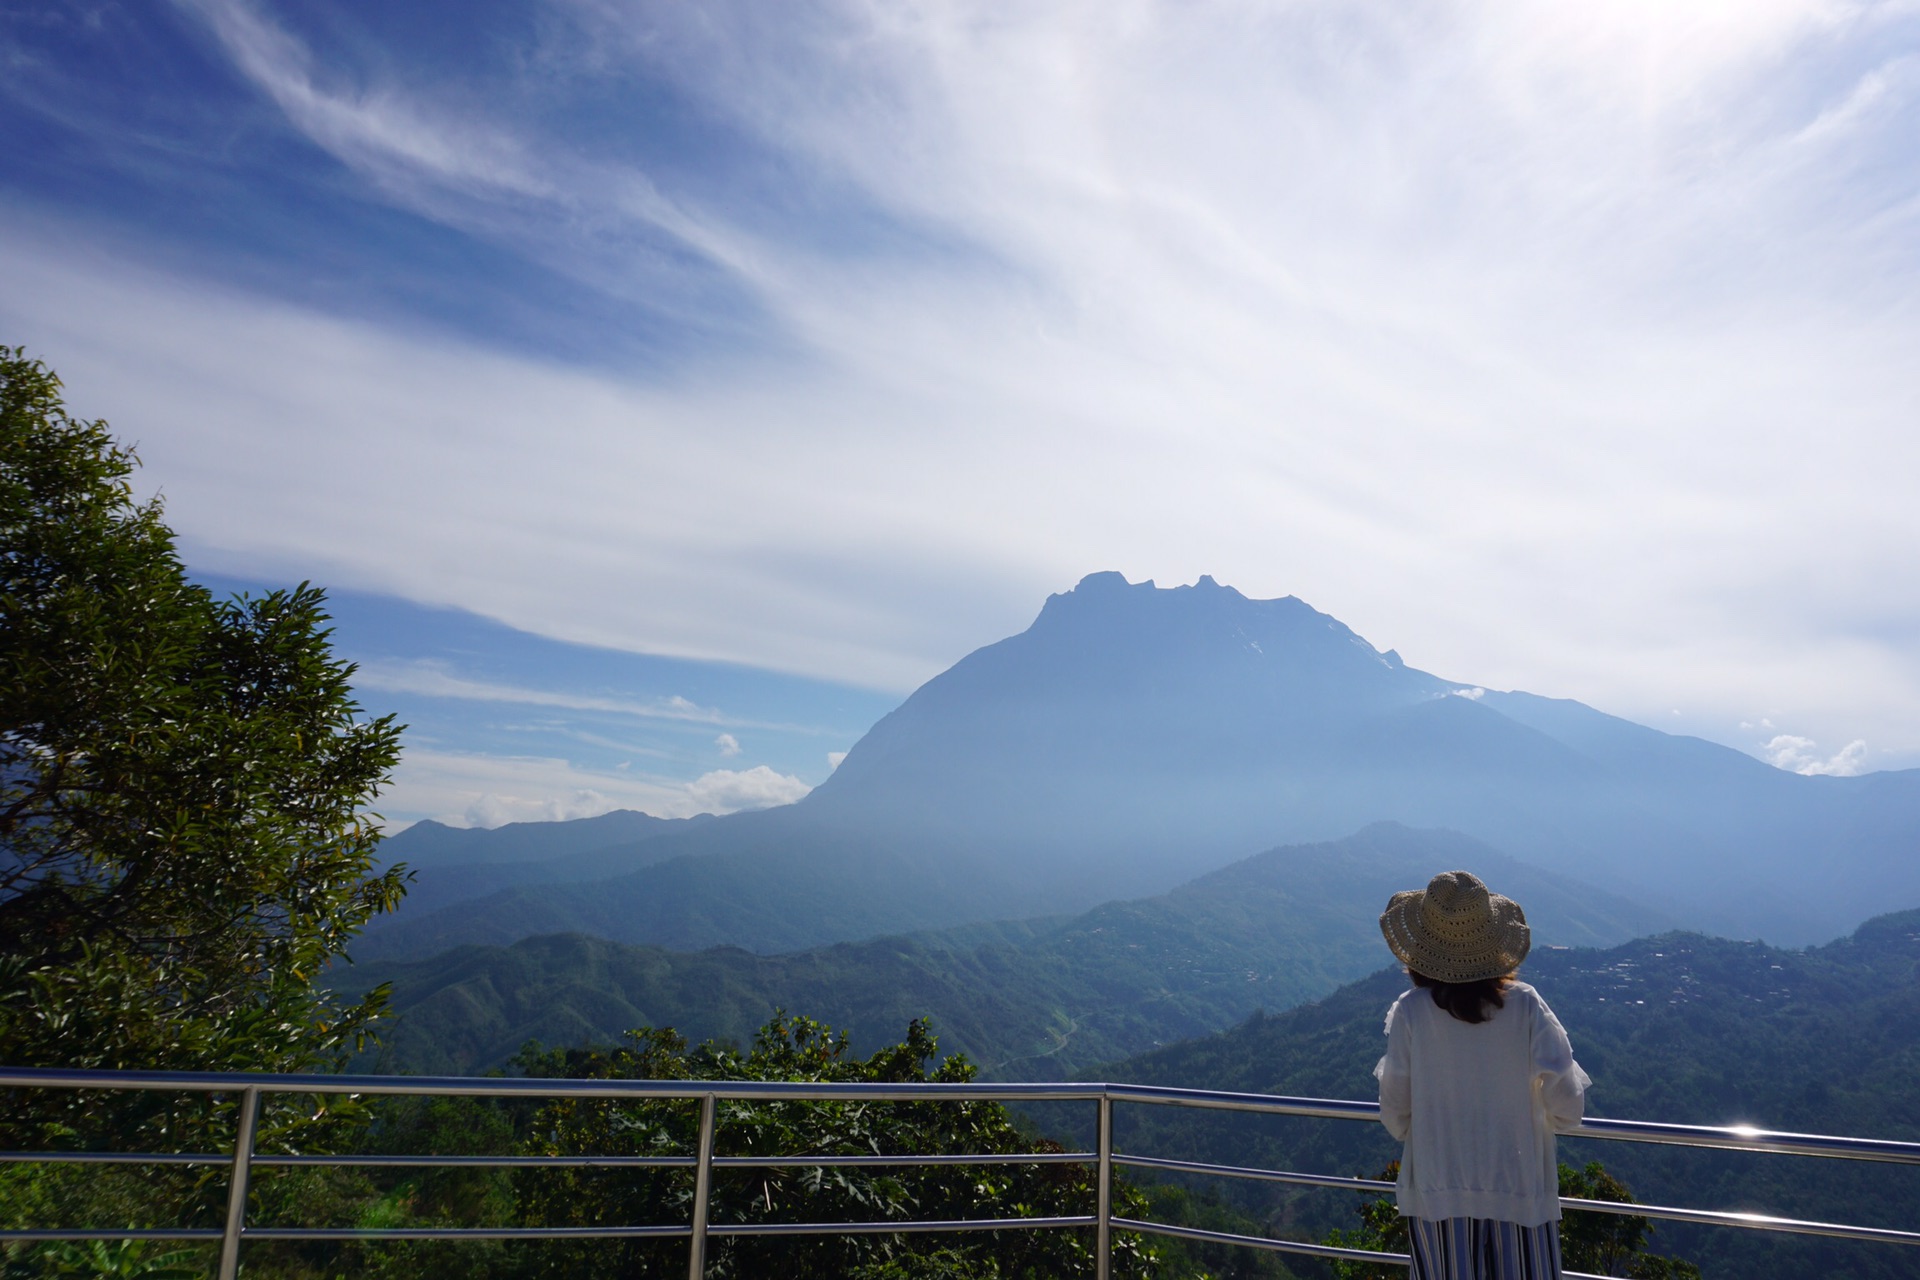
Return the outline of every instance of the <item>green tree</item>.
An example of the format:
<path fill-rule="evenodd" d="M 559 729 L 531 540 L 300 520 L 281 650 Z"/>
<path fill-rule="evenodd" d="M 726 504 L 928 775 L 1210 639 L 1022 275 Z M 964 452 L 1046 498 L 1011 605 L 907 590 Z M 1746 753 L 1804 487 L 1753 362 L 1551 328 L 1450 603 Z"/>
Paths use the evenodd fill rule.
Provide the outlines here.
<path fill-rule="evenodd" d="M 277 1199 L 300 1226 L 551 1228 L 684 1224 L 691 1219 L 692 1171 L 633 1168 L 490 1169 L 466 1167 L 355 1172 L 357 1195 Z M 1095 1208 L 1092 1166 L 1016 1164 L 959 1167 L 715 1169 L 708 1204 L 711 1222 L 865 1222 L 1087 1216 Z M 671 1029 L 638 1029 L 613 1046 L 522 1049 L 515 1071 L 548 1079 L 779 1080 L 850 1082 L 967 1082 L 974 1069 L 962 1056 L 935 1063 L 937 1043 L 923 1020 L 908 1024 L 905 1039 L 865 1058 L 850 1054 L 848 1036 L 809 1019 L 777 1013 L 746 1051 L 710 1042 L 695 1049 Z M 562 1157 L 686 1157 L 695 1151 L 699 1106 L 686 1101 L 515 1098 L 386 1099 L 363 1139 L 367 1151 L 453 1155 L 558 1155 Z M 802 1280 L 1046 1280 L 1094 1273 L 1091 1227 L 928 1236 L 907 1233 L 809 1238 L 709 1238 L 707 1276 L 778 1276 Z M 985 1102 L 721 1102 L 715 1155 L 1018 1155 L 1061 1148 L 1028 1132 L 1002 1106 Z M 414 1242 L 338 1245 L 254 1245 L 247 1268 L 291 1280 L 329 1280 L 344 1273 L 373 1280 L 569 1280 L 615 1276 L 685 1276 L 686 1240 L 515 1240 L 498 1244 Z M 1199 1269 L 1158 1266 L 1159 1247 L 1120 1235 L 1113 1244 L 1115 1276 L 1203 1276 Z M 1146 1200 L 1133 1185 L 1115 1182 L 1115 1215 L 1141 1218 Z"/>
<path fill-rule="evenodd" d="M 1348 1248 L 1405 1254 L 1410 1250 L 1409 1232 L 1392 1198 L 1379 1197 L 1365 1200 L 1356 1209 L 1362 1225 L 1355 1229 L 1337 1229 L 1329 1233 L 1325 1243 Z M 1353 1261 L 1334 1261 L 1331 1265 L 1337 1280 L 1405 1280 L 1405 1267 L 1378 1266 Z M 1401 1167 L 1396 1159 L 1375 1177 L 1379 1181 L 1396 1182 Z"/>
<path fill-rule="evenodd" d="M 357 1046 L 385 1005 L 383 990 L 349 1003 L 314 984 L 368 918 L 395 905 L 404 889 L 401 869 L 373 874 L 378 825 L 363 812 L 397 761 L 399 728 L 388 717 L 366 719 L 350 695 L 351 666 L 332 657 L 321 592 L 309 587 L 223 601 L 188 580 L 157 500 L 136 501 L 131 481 L 138 459 L 99 422 L 69 417 L 55 375 L 18 349 L 0 348 L 0 1059 L 17 1066 L 295 1071 L 329 1067 Z M 0 1147 L 112 1145 L 189 1150 L 225 1140 L 233 1107 L 222 1099 L 19 1091 L 0 1097 Z M 263 1118 L 264 1141 L 314 1149 L 355 1108 L 278 1099 Z M 97 1192 L 115 1178 L 89 1175 L 85 1186 Z"/>
<path fill-rule="evenodd" d="M 198 1251 L 178 1249 L 162 1252 L 145 1243 L 128 1241 L 112 1242 L 93 1241 L 49 1245 L 40 1250 L 35 1260 L 36 1268 L 43 1277 L 82 1280 L 203 1280 L 205 1269 Z"/>
<path fill-rule="evenodd" d="M 1296 1273 L 1290 1269 L 1280 1253 L 1235 1244 L 1163 1237 L 1156 1239 L 1157 1264 L 1153 1274 L 1157 1280 L 1296 1280 Z M 1177 1183 L 1152 1180 L 1153 1174 L 1140 1175 L 1140 1189 L 1149 1203 L 1148 1220 L 1249 1237 L 1275 1235 L 1272 1224 L 1239 1207 L 1221 1195 L 1219 1187 L 1207 1184 L 1198 1190 Z M 1284 1227 L 1280 1233 L 1290 1238 L 1300 1238 Z M 1406 1280 L 1403 1272 L 1393 1280 Z M 1318 1274 L 1317 1263 L 1308 1264 Z"/>
<path fill-rule="evenodd" d="M 1091 1214 L 1095 1205 L 1094 1172 L 1085 1164 L 717 1169 L 708 1203 L 714 1224 L 1016 1218 Z M 634 1030 L 616 1047 L 526 1050 L 515 1066 L 528 1075 L 558 1078 L 902 1083 L 970 1081 L 975 1068 L 959 1055 L 934 1064 L 938 1045 L 925 1022 L 913 1022 L 904 1040 L 863 1059 L 850 1053 L 848 1037 L 812 1020 L 777 1013 L 746 1050 L 710 1044 L 693 1048 L 670 1029 Z M 712 1237 L 707 1274 L 719 1278 L 779 1275 L 799 1280 L 894 1280 L 938 1276 L 958 1280 L 1038 1280 L 1094 1274 L 1091 1228 L 927 1235 L 899 1233 L 794 1237 Z M 989 1102 L 721 1101 L 715 1147 L 717 1156 L 1020 1154 L 1059 1151 L 1057 1144 L 1026 1134 L 1004 1107 Z M 489 1225 L 584 1227 L 687 1223 L 691 1216 L 692 1176 L 685 1168 L 517 1169 L 453 1198 L 421 1177 L 393 1190 L 387 1222 L 473 1225 L 475 1204 L 502 1205 Z M 687 1101 L 560 1098 L 530 1106 L 517 1100 L 463 1102 L 472 1133 L 511 1131 L 510 1150 L 553 1156 L 687 1156 L 696 1149 L 698 1108 Z M 429 1275 L 457 1265 L 461 1274 L 551 1280 L 686 1274 L 685 1240 L 618 1239 L 514 1244 L 510 1251 L 475 1256 L 410 1244 L 364 1246 L 346 1260 L 358 1275 Z M 443 1131 L 454 1113 L 415 1107 L 387 1132 L 369 1134 L 382 1148 L 413 1145 L 403 1126 Z M 1115 1240 L 1114 1275 L 1149 1275 L 1156 1250 L 1137 1239 Z M 1135 1188 L 1116 1182 L 1115 1214 L 1140 1217 L 1146 1200 Z"/>
<path fill-rule="evenodd" d="M 1574 1210 L 1566 1213 L 1561 1228 L 1563 1260 L 1567 1269 L 1636 1280 L 1699 1280 L 1700 1271 L 1692 1262 L 1651 1253 L 1645 1248 L 1654 1228 L 1645 1216 Z M 1629 1189 L 1597 1162 L 1590 1162 L 1579 1170 L 1563 1163 L 1559 1167 L 1559 1191 L 1563 1197 L 1627 1204 L 1637 1203 Z"/>

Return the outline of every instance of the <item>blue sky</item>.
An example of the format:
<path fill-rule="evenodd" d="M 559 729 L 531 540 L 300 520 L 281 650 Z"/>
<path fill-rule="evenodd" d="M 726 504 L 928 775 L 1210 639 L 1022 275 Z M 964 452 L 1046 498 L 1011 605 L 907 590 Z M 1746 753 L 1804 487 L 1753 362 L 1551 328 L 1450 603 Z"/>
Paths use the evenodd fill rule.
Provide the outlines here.
<path fill-rule="evenodd" d="M 1913 4 L 1799 0 L 1558 6 L 1357 0 L 957 3 L 273 3 L 268 0 L 30 4 L 0 4 L 0 333 L 61 371 L 73 406 L 136 440 L 195 570 L 234 583 L 324 582 L 394 703 L 421 727 L 390 810 L 489 821 L 615 802 L 684 805 L 698 792 L 744 803 L 812 785 L 862 722 L 972 648 L 1025 626 L 1045 596 L 1100 568 L 1174 584 L 1208 573 L 1255 596 L 1295 594 L 1449 679 L 1564 696 L 1810 770 L 1920 766 L 1920 502 L 1917 111 L 1920 13 Z M 681 697 L 712 723 L 657 715 Z"/>
<path fill-rule="evenodd" d="M 571 644 L 516 630 L 463 611 L 422 606 L 397 598 L 334 590 L 328 594 L 335 653 L 359 666 L 354 683 L 361 706 L 370 714 L 391 714 L 405 726 L 403 764 L 377 808 L 392 825 L 429 817 L 463 826 L 586 817 L 622 806 L 673 818 L 790 802 L 824 779 L 858 737 L 898 702 L 891 694 L 760 669 Z M 198 580 L 222 595 L 262 592 L 283 585 L 201 573 Z"/>

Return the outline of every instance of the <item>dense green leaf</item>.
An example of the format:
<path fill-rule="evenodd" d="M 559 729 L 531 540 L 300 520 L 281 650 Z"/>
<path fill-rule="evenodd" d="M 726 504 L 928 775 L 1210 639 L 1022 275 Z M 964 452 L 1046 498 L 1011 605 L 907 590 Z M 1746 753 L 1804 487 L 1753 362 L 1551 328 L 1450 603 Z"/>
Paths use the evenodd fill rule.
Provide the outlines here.
<path fill-rule="evenodd" d="M 134 498 L 135 456 L 100 423 L 69 416 L 55 375 L 17 350 L 0 348 L 0 1059 L 13 1066 L 271 1071 L 326 1069 L 359 1048 L 387 1002 L 384 988 L 344 1001 L 313 983 L 370 917 L 391 909 L 404 890 L 404 870 L 373 871 L 378 818 L 364 811 L 397 760 L 399 726 L 363 715 L 351 696 L 352 666 L 332 656 L 321 592 L 309 586 L 222 601 L 188 579 L 157 501 Z M 233 1098 L 24 1090 L 0 1093 L 0 1147 L 215 1151 L 232 1144 Z M 201 1225 L 218 1219 L 217 1175 L 183 1179 L 177 1170 L 41 1171 L 36 1177 L 61 1215 L 132 1207 Z M 276 1097 L 265 1110 L 260 1139 L 268 1149 L 312 1150 L 350 1141 L 362 1104 Z M 46 1265 L 120 1267 L 109 1274 L 166 1274 L 158 1253 L 132 1248 L 44 1253 Z M 10 1197 L 0 1213 L 19 1226 L 24 1200 Z"/>

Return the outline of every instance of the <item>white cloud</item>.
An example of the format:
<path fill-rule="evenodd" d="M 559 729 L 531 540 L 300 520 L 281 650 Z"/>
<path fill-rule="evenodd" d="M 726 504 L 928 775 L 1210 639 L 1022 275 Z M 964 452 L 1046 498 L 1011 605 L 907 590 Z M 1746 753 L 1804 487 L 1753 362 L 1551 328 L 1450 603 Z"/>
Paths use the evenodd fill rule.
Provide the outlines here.
<path fill-rule="evenodd" d="M 527 58 L 528 93 L 564 95 L 564 76 L 660 76 L 809 182 L 893 217 L 895 236 L 853 246 L 723 180 L 681 190 L 537 114 L 425 76 L 325 66 L 245 3 L 199 0 L 222 49 L 290 122 L 396 204 L 632 295 L 635 232 L 670 237 L 756 304 L 781 342 L 778 360 L 737 349 L 654 376 L 568 368 L 357 318 L 335 319 L 149 271 L 14 212 L 0 226 L 0 319 L 66 376 L 73 405 L 136 438 L 195 562 L 397 593 L 574 641 L 747 663 L 901 690 L 1028 621 L 1041 597 L 1095 568 L 1185 582 L 1204 570 L 1254 596 L 1296 593 L 1425 669 L 1665 721 L 1675 701 L 1724 724 L 1787 689 L 1775 719 L 1835 742 L 1863 732 L 1887 752 L 1920 752 L 1920 593 L 1905 563 L 1920 534 L 1920 436 L 1911 431 L 1920 267 L 1908 123 L 1920 94 L 1909 11 L 1837 0 L 1690 5 L 1409 7 L 1395 0 L 1258 6 L 1033 2 L 987 14 L 964 6 L 567 4 L 599 60 Z"/>
<path fill-rule="evenodd" d="M 396 828 L 426 816 L 457 826 L 494 826 L 513 821 L 552 821 L 594 816 L 620 807 L 664 817 L 687 817 L 699 813 L 726 813 L 794 802 L 811 790 L 804 782 L 761 765 L 745 771 L 712 771 L 690 782 L 646 775 L 622 766 L 602 770 L 582 767 L 562 759 L 411 749 L 403 757 L 392 783 L 373 806 Z"/>
<path fill-rule="evenodd" d="M 563 821 L 597 816 L 618 807 L 601 793 L 591 789 L 580 789 L 570 795 L 531 799 L 521 796 L 504 796 L 489 792 L 477 796 L 464 811 L 465 825 L 490 828 L 517 821 Z"/>
<path fill-rule="evenodd" d="M 376 801 L 374 808 L 398 824 L 428 816 L 453 825 L 496 826 L 509 821 L 548 821 L 590 816 L 616 808 L 632 808 L 665 816 L 688 816 L 693 810 L 682 786 L 622 770 L 592 770 L 552 757 L 498 755 L 412 748 L 403 754 L 392 783 Z"/>
<path fill-rule="evenodd" d="M 389 200 L 425 216 L 490 238 L 514 240 L 544 263 L 615 293 L 645 291 L 657 305 L 671 305 L 661 273 L 636 272 L 625 264 L 661 256 L 635 251 L 634 227 L 645 227 L 651 238 L 742 271 L 751 271 L 753 252 L 729 233 L 724 221 L 703 215 L 662 193 L 646 175 L 631 168 L 594 163 L 575 148 L 528 135 L 510 112 L 491 121 L 471 103 L 442 101 L 387 74 L 370 79 L 319 66 L 314 54 L 249 0 L 179 0 L 202 17 L 238 71 L 276 104 L 300 133 L 371 183 Z M 619 244 L 613 253 L 543 234 L 543 223 L 555 220 L 596 227 Z"/>
<path fill-rule="evenodd" d="M 812 789 L 798 778 L 778 773 L 767 766 L 761 765 L 742 771 L 719 770 L 706 773 L 686 787 L 698 810 L 720 813 L 763 808 L 792 803 L 803 797 Z"/>
<path fill-rule="evenodd" d="M 320 83 L 320 73 L 310 52 L 246 0 L 182 0 L 184 6 L 202 15 L 238 69 L 273 100 L 303 133 L 345 162 L 391 182 L 423 174 L 479 193 L 552 198 L 559 193 L 532 175 L 532 159 L 524 143 L 507 130 L 490 129 L 469 115 L 422 111 L 418 100 L 379 90 L 330 91 Z"/>
<path fill-rule="evenodd" d="M 353 679 L 356 688 L 488 702 L 544 706 L 562 709 L 607 712 L 631 717 L 721 724 L 736 723 L 716 710 L 701 707 L 678 695 L 648 703 L 539 689 L 470 679 L 455 674 L 435 659 L 403 662 L 378 661 L 361 664 Z"/>
<path fill-rule="evenodd" d="M 1780 734 L 1768 741 L 1761 749 L 1762 757 L 1778 768 L 1806 775 L 1855 776 L 1861 772 L 1868 750 L 1866 741 L 1856 739 L 1830 756 L 1822 757 L 1814 739 L 1796 735 Z"/>
<path fill-rule="evenodd" d="M 827 753 L 827 758 L 830 769 L 836 770 L 846 757 L 849 752 L 843 751 L 831 751 Z"/>
<path fill-rule="evenodd" d="M 741 747 L 739 742 L 731 733 L 722 733 L 715 738 L 714 743 L 722 757 L 735 757 L 741 753 Z"/>
<path fill-rule="evenodd" d="M 1470 700 L 1479 700 L 1485 697 L 1486 690 L 1481 687 L 1472 687 L 1470 688 L 1456 688 L 1451 691 L 1452 695 Z"/>

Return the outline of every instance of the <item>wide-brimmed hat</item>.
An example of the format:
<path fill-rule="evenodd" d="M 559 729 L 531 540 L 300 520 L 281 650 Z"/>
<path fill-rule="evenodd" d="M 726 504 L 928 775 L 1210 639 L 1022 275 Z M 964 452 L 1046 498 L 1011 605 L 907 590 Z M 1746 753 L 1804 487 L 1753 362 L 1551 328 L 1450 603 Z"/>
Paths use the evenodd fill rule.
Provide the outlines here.
<path fill-rule="evenodd" d="M 1433 877 L 1427 889 L 1395 893 L 1379 920 L 1383 935 L 1392 952 L 1413 971 L 1441 982 L 1462 983 L 1504 976 L 1517 968 L 1530 950 L 1530 930 L 1520 905 L 1510 899 L 1490 892 L 1476 876 L 1464 871 L 1449 871 Z"/>

